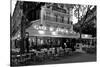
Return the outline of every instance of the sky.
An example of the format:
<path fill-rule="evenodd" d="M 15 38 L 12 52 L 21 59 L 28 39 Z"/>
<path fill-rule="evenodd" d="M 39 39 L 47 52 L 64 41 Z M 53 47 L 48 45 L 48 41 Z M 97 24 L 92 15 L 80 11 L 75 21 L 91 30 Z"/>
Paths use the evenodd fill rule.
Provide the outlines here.
<path fill-rule="evenodd" d="M 78 20 L 75 16 L 74 14 L 72 18 L 73 24 L 74 24 L 78 22 Z M 74 8 L 73 10 L 73 15 L 74 13 Z"/>
<path fill-rule="evenodd" d="M 16 2 L 18 1 L 16 0 L 11 0 L 11 15 L 13 15 L 14 10 Z"/>

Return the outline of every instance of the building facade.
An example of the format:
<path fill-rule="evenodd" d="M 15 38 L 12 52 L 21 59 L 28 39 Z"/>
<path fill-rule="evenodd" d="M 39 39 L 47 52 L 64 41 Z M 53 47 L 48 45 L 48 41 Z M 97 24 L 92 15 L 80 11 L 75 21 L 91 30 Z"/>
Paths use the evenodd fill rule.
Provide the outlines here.
<path fill-rule="evenodd" d="M 38 44 L 43 45 L 57 45 L 55 46 L 60 45 L 62 45 L 67 42 L 72 42 L 72 40 L 74 44 L 74 40 L 73 39 L 77 38 L 75 39 L 79 38 L 79 33 L 77 33 L 73 31 L 73 26 L 71 18 L 72 20 L 72 14 L 70 12 L 71 12 L 72 8 L 69 9 L 71 11 L 69 12 L 68 11 L 64 6 L 64 9 L 63 9 L 59 7 L 61 5 L 57 4 L 49 4 L 48 6 L 47 2 L 44 6 L 41 6 L 41 10 L 39 11 L 40 13 L 40 19 L 30 22 L 33 24 L 31 26 L 26 29 L 26 33 L 27 32 L 29 33 L 30 41 L 31 45 L 35 44 L 36 45 L 40 45 Z"/>

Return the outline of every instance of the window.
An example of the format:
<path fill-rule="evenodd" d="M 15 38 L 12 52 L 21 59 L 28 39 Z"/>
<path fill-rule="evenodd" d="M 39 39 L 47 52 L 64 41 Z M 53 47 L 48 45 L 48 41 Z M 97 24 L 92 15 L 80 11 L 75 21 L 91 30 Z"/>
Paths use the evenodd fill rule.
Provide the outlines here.
<path fill-rule="evenodd" d="M 59 15 L 55 14 L 55 19 L 56 23 L 58 20 L 58 16 Z"/>
<path fill-rule="evenodd" d="M 36 12 L 36 20 L 40 18 L 40 11 L 39 8 Z"/>
<path fill-rule="evenodd" d="M 50 17 L 50 13 L 51 15 L 50 11 L 46 11 L 46 20 L 49 20 L 49 22 L 51 18 Z"/>
<path fill-rule="evenodd" d="M 61 16 L 61 23 L 64 23 L 64 18 L 65 17 Z"/>

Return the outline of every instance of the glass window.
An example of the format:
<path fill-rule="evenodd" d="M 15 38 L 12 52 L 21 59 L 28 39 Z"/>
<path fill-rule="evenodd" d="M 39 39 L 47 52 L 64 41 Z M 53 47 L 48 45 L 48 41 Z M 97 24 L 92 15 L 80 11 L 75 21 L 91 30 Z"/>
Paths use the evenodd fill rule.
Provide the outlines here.
<path fill-rule="evenodd" d="M 62 15 L 61 19 L 61 23 L 64 23 L 64 17 Z"/>
<path fill-rule="evenodd" d="M 44 43 L 42 39 L 41 41 L 41 45 Z"/>
<path fill-rule="evenodd" d="M 55 20 L 57 23 L 58 19 L 58 15 L 57 14 L 53 15 L 55 16 Z"/>
<path fill-rule="evenodd" d="M 36 45 L 36 39 L 37 38 L 33 37 L 31 39 L 31 45 Z"/>

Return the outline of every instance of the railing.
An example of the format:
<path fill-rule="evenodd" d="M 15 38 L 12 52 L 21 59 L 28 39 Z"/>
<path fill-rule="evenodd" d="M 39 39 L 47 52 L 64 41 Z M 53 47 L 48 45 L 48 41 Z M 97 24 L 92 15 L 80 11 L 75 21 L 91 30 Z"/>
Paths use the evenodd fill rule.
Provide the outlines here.
<path fill-rule="evenodd" d="M 65 12 L 61 12 L 54 10 L 43 7 L 43 20 L 47 21 L 56 22 L 54 23 L 59 23 L 72 24 L 70 23 L 72 22 L 68 21 L 68 17 L 70 17 L 70 15 L 64 11 Z M 58 16 L 55 16 L 56 15 Z"/>
<path fill-rule="evenodd" d="M 68 24 L 69 21 L 68 21 L 63 18 L 63 20 L 60 18 L 55 17 L 51 17 L 47 15 L 45 17 L 45 14 L 43 19 L 46 21 L 50 21 L 55 23 L 59 23 Z M 70 23 L 69 22 L 69 24 L 70 24 Z"/>

